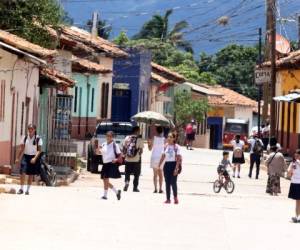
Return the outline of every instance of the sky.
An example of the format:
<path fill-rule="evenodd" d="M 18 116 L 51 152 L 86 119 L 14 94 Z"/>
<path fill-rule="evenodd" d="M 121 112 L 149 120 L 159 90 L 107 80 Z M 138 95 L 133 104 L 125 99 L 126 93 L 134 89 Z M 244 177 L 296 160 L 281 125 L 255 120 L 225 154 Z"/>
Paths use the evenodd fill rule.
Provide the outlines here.
<path fill-rule="evenodd" d="M 111 38 L 117 37 L 121 30 L 125 30 L 129 36 L 136 34 L 145 22 L 150 19 L 152 15 L 157 13 L 162 14 L 168 9 L 172 8 L 174 12 L 171 18 L 171 26 L 177 22 L 183 20 L 187 20 L 190 26 L 185 33 L 185 39 L 191 42 L 197 55 L 202 52 L 210 54 L 215 52 L 229 44 L 234 43 L 249 45 L 257 43 L 258 37 L 258 28 L 265 28 L 265 0 L 161 0 L 60 0 L 61 4 L 73 19 L 75 26 L 84 27 L 86 20 L 90 19 L 94 10 L 100 14 L 101 19 L 105 19 L 113 28 Z M 291 40 L 296 40 L 298 35 L 296 16 L 300 11 L 300 0 L 278 0 L 276 11 L 278 20 L 277 25 L 277 32 Z M 225 26 L 219 25 L 217 20 L 223 16 L 229 17 L 229 23 Z M 278 21 L 283 19 L 288 21 Z"/>

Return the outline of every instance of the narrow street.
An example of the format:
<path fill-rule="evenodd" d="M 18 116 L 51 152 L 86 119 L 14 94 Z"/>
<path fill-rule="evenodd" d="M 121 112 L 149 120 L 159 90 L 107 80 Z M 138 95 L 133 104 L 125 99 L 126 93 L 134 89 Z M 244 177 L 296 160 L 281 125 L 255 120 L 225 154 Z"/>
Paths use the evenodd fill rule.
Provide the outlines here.
<path fill-rule="evenodd" d="M 83 172 L 78 181 L 68 187 L 53 188 L 39 187 L 33 187 L 30 196 L 0 195 L 0 229 L 1 249 L 10 250 L 62 249 L 66 250 L 85 249 L 89 250 L 98 249 L 130 249 L 134 250 L 149 249 L 244 249 L 280 250 L 286 248 L 295 249 L 294 242 L 299 239 L 297 225 L 291 223 L 290 218 L 293 214 L 294 202 L 287 199 L 288 181 L 282 179 L 283 194 L 278 197 L 271 197 L 265 194 L 266 173 L 262 172 L 259 180 L 247 178 L 248 167 L 243 169 L 241 179 L 234 179 L 236 186 L 235 192 L 231 195 L 226 194 L 223 189 L 220 194 L 213 193 L 212 183 L 217 177 L 216 168 L 221 156 L 221 151 L 202 150 L 198 149 L 191 151 L 183 150 L 184 162 L 182 174 L 179 179 L 180 205 L 168 205 L 162 204 L 166 196 L 159 194 L 153 194 L 152 181 L 152 173 L 149 167 L 149 151 L 143 155 L 143 167 L 140 186 L 141 193 L 133 193 L 131 187 L 127 193 L 123 193 L 121 201 L 117 201 L 113 193 L 109 192 L 109 199 L 105 201 L 100 199 L 103 191 L 98 175 L 93 175 Z M 123 188 L 123 182 L 119 180 L 114 182 L 118 187 Z"/>

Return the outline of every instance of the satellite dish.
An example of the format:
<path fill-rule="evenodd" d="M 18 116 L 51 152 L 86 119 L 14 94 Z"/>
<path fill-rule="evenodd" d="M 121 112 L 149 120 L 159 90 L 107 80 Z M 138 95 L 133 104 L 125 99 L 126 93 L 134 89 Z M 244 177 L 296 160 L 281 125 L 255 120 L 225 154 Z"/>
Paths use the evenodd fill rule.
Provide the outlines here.
<path fill-rule="evenodd" d="M 287 54 L 291 52 L 291 46 L 289 41 L 284 37 L 278 34 L 276 34 L 276 51 L 282 54 Z"/>

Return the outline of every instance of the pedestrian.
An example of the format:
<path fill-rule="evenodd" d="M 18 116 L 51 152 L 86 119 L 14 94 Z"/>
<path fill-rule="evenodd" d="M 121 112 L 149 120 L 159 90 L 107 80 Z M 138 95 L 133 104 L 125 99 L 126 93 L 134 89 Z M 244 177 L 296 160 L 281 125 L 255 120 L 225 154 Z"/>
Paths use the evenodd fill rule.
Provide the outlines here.
<path fill-rule="evenodd" d="M 163 164 L 161 164 L 161 168 L 159 165 L 162 153 L 163 153 L 165 142 L 164 134 L 163 133 L 163 129 L 161 126 L 157 126 L 156 129 L 156 134 L 153 138 L 152 140 L 148 140 L 148 147 L 151 152 L 152 150 L 150 165 L 153 170 L 153 174 L 154 192 L 155 193 L 160 192 L 158 193 L 163 193 L 162 187 L 163 181 Z M 159 182 L 159 190 L 157 189 L 157 185 Z"/>
<path fill-rule="evenodd" d="M 21 185 L 18 194 L 24 194 L 24 187 L 26 176 L 27 174 L 27 187 L 25 195 L 29 195 L 30 188 L 33 180 L 33 177 L 40 174 L 40 159 L 42 155 L 42 147 L 43 143 L 41 138 L 37 134 L 36 129 L 36 125 L 30 123 L 27 127 L 27 135 L 22 138 L 20 149 L 18 156 L 16 160 L 16 165 L 21 161 L 20 170 L 20 183 Z"/>
<path fill-rule="evenodd" d="M 244 152 L 245 141 L 244 143 L 243 139 L 242 141 L 240 135 L 236 135 L 234 140 L 231 143 L 233 147 L 233 155 L 232 159 L 233 169 L 233 175 L 234 179 L 236 175 L 236 168 L 238 171 L 237 177 L 240 178 L 241 166 L 241 165 L 245 163 Z"/>
<path fill-rule="evenodd" d="M 280 180 L 281 175 L 282 177 L 286 169 L 286 163 L 284 157 L 282 153 L 278 151 L 276 146 L 272 146 L 271 149 L 271 153 L 266 160 L 265 165 L 266 163 L 268 176 L 267 184 L 266 193 L 270 193 L 268 194 L 276 196 L 281 193 Z"/>
<path fill-rule="evenodd" d="M 120 161 L 121 153 L 119 146 L 115 143 L 114 138 L 114 134 L 111 130 L 106 133 L 106 142 L 99 146 L 102 154 L 103 160 L 103 164 L 101 172 L 101 179 L 103 180 L 104 188 L 104 194 L 101 199 L 107 200 L 108 190 L 109 188 L 113 190 L 116 195 L 118 200 L 122 199 L 121 198 L 121 190 L 117 190 L 110 182 L 110 178 L 116 179 L 121 178 L 121 175 L 118 166 L 118 162 Z"/>
<path fill-rule="evenodd" d="M 258 138 L 258 134 L 256 133 L 255 133 L 252 138 L 248 140 L 248 144 L 250 145 L 250 163 L 249 178 L 252 178 L 252 173 L 254 165 L 255 163 L 256 165 L 256 179 L 260 178 L 259 177 L 260 168 L 261 158 L 263 154 L 263 151 L 264 145 L 261 139 Z"/>
<path fill-rule="evenodd" d="M 294 161 L 291 163 L 288 169 L 288 177 L 292 178 L 291 179 L 291 182 L 288 196 L 289 198 L 295 200 L 296 202 L 295 215 L 296 216 L 292 218 L 292 221 L 295 223 L 299 223 L 300 221 L 300 149 L 299 149 L 297 150 L 296 151 Z"/>
<path fill-rule="evenodd" d="M 167 200 L 166 198 L 165 204 L 170 204 L 171 202 L 171 186 L 172 188 L 174 199 L 174 203 L 177 204 L 179 203 L 178 199 L 177 186 L 177 179 L 178 175 L 181 171 L 181 166 L 182 158 L 179 145 L 177 144 L 176 143 L 176 135 L 173 133 L 169 133 L 167 140 L 167 143 L 164 148 L 163 153 L 160 160 L 159 167 L 160 169 L 164 161 L 164 165 L 163 169 L 165 181 L 166 189 L 166 194 Z"/>
<path fill-rule="evenodd" d="M 139 183 L 139 179 L 141 172 L 141 156 L 143 152 L 144 144 L 143 140 L 140 136 L 140 127 L 136 125 L 133 129 L 133 130 L 131 135 L 126 137 L 123 143 L 123 153 L 125 157 L 125 182 L 124 191 L 127 191 L 129 187 L 130 179 L 130 175 L 134 175 L 133 186 L 133 192 L 140 192 L 138 188 Z"/>
<path fill-rule="evenodd" d="M 188 123 L 186 126 L 185 130 L 186 138 L 186 146 L 188 150 L 192 150 L 193 148 L 192 149 L 193 142 L 195 139 L 195 134 L 192 123 Z"/>

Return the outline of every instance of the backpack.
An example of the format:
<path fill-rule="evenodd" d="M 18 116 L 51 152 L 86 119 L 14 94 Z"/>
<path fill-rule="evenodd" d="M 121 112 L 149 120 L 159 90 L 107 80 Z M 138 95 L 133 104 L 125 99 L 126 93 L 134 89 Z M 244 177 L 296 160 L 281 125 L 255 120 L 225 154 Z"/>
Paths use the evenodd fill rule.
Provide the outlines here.
<path fill-rule="evenodd" d="M 240 148 L 236 148 L 235 150 L 234 148 L 233 154 L 234 158 L 242 158 L 243 156 L 243 150 Z"/>
<path fill-rule="evenodd" d="M 130 158 L 132 158 L 136 156 L 138 152 L 137 143 L 138 137 L 136 136 L 130 136 L 127 142 L 126 143 L 125 149 L 126 151 L 126 156 Z"/>
<path fill-rule="evenodd" d="M 40 138 L 39 136 L 35 136 L 35 141 L 34 142 L 37 148 L 38 151 L 38 147 L 39 145 L 38 146 Z M 26 139 L 27 141 L 28 136 L 26 135 L 23 142 L 24 146 L 26 143 Z"/>
<path fill-rule="evenodd" d="M 261 143 L 258 139 L 256 139 L 253 147 L 253 153 L 259 154 L 263 151 L 263 147 Z"/>

